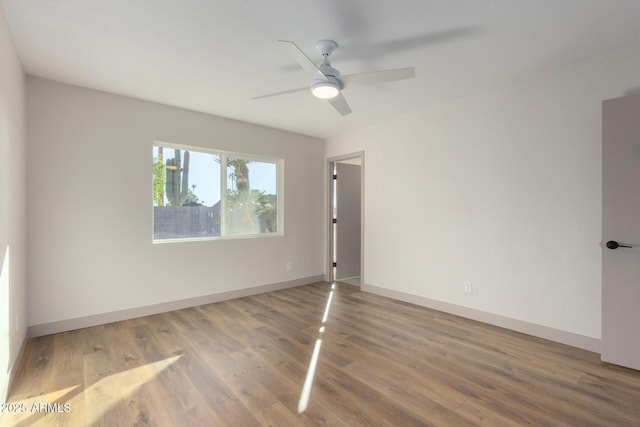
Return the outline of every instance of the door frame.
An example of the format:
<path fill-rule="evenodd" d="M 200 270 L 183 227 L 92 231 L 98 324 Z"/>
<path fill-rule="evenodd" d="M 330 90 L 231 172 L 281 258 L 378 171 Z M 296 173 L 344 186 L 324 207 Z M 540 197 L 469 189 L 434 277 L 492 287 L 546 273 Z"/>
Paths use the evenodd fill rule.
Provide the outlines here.
<path fill-rule="evenodd" d="M 326 183 L 327 187 L 326 212 L 326 234 L 327 238 L 326 253 L 326 265 L 325 280 L 331 282 L 335 282 L 333 263 L 333 250 L 334 246 L 333 227 L 333 203 L 334 195 L 333 174 L 335 163 L 347 160 L 360 159 L 361 191 L 360 229 L 360 288 L 365 284 L 364 278 L 365 274 L 364 265 L 364 248 L 365 228 L 364 215 L 365 199 L 364 195 L 365 185 L 365 155 L 364 150 L 343 155 L 327 158 L 326 169 Z"/>

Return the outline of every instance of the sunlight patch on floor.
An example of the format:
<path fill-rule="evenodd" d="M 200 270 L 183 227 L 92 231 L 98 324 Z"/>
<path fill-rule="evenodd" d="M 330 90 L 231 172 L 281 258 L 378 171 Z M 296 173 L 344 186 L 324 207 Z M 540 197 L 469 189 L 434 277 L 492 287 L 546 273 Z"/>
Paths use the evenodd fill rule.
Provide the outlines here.
<path fill-rule="evenodd" d="M 320 338 L 325 331 L 325 323 L 327 321 L 336 284 L 335 283 L 331 285 L 331 290 L 328 296 L 322 320 L 322 325 L 319 329 L 319 337 L 316 341 L 301 393 L 298 406 L 298 413 L 302 413 L 307 409 L 308 405 L 316 369 L 318 359 L 322 343 L 322 339 Z"/>
<path fill-rule="evenodd" d="M 152 380 L 160 373 L 178 360 L 181 356 L 176 356 L 113 374 L 99 380 L 82 391 L 78 385 L 50 393 L 24 399 L 12 403 L 21 410 L 8 414 L 3 414 L 0 425 L 25 426 L 82 425 L 93 426 L 118 402 L 128 398 L 146 383 Z M 72 392 L 76 393 L 69 399 L 63 398 Z"/>
<path fill-rule="evenodd" d="M 106 377 L 87 388 L 84 393 L 87 407 L 86 416 L 86 421 L 87 425 L 92 425 L 117 402 L 130 396 L 140 387 L 153 379 L 161 372 L 177 361 L 182 356 L 175 356 L 170 358 L 151 363 Z"/>

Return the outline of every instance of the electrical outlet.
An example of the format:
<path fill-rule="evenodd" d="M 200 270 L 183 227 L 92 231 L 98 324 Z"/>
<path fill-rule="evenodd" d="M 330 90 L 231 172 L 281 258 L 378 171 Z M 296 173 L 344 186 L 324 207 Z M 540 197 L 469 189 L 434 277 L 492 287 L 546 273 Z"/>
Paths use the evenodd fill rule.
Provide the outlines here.
<path fill-rule="evenodd" d="M 290 261 L 286 263 L 286 270 L 287 272 L 291 272 L 293 268 L 292 269 L 292 264 Z"/>
<path fill-rule="evenodd" d="M 472 281 L 468 280 L 465 280 L 463 283 L 463 288 L 465 293 L 472 293 L 473 291 Z"/>

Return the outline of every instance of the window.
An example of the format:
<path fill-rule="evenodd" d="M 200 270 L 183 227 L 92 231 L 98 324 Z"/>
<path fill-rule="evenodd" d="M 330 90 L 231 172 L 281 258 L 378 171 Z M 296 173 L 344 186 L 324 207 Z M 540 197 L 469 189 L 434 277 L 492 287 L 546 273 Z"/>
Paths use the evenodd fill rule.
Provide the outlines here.
<path fill-rule="evenodd" d="M 274 235 L 282 235 L 282 205 L 281 191 L 283 159 L 270 159 L 247 155 L 156 144 L 153 148 L 153 242 L 177 240 Z"/>

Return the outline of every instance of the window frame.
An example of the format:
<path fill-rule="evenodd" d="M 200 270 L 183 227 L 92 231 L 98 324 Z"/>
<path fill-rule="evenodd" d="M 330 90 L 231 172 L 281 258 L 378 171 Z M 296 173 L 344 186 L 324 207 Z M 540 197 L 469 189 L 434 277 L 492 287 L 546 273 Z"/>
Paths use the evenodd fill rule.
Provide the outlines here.
<path fill-rule="evenodd" d="M 285 159 L 253 154 L 189 145 L 168 143 L 155 140 L 152 144 L 152 149 L 158 147 L 210 154 L 220 156 L 220 236 L 194 237 L 185 237 L 162 239 L 156 239 L 154 235 L 154 225 L 155 221 L 153 191 L 151 193 L 151 235 L 153 244 L 158 244 L 182 242 L 194 242 L 243 239 L 278 237 L 284 236 L 284 177 Z M 234 233 L 228 234 L 226 228 L 228 223 L 227 200 L 227 186 L 228 182 L 227 163 L 228 158 L 276 164 L 276 232 L 260 233 Z M 153 189 L 153 158 L 152 156 L 151 169 L 151 180 Z"/>

